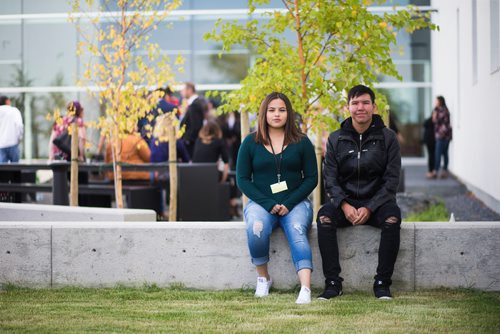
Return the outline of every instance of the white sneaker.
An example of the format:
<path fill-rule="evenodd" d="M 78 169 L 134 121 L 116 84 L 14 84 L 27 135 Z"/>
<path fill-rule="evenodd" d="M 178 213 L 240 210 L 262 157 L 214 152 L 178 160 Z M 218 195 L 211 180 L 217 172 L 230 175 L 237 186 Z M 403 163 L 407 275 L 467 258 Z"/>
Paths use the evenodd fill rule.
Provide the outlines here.
<path fill-rule="evenodd" d="M 255 293 L 255 297 L 262 298 L 260 297 L 265 297 L 269 295 L 269 291 L 272 285 L 272 279 L 269 279 L 269 281 L 264 277 L 258 277 L 257 280 L 256 290 Z"/>
<path fill-rule="evenodd" d="M 311 290 L 305 286 L 302 286 L 298 297 L 295 303 L 298 304 L 307 304 L 311 303 Z"/>

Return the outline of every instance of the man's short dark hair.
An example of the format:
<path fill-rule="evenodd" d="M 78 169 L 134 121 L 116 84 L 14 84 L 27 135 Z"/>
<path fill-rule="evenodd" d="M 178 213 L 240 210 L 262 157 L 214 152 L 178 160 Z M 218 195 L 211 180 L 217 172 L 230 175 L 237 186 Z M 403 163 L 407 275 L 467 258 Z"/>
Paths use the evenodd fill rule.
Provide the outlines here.
<path fill-rule="evenodd" d="M 1 105 L 5 105 L 7 104 L 7 100 L 9 100 L 9 98 L 7 96 L 3 95 L 1 96 L 0 97 L 0 107 Z"/>
<path fill-rule="evenodd" d="M 348 97 L 348 103 L 354 98 L 358 97 L 365 94 L 369 94 L 371 99 L 371 103 L 375 103 L 375 95 L 373 91 L 369 87 L 362 85 L 357 85 L 353 87 L 349 90 Z"/>

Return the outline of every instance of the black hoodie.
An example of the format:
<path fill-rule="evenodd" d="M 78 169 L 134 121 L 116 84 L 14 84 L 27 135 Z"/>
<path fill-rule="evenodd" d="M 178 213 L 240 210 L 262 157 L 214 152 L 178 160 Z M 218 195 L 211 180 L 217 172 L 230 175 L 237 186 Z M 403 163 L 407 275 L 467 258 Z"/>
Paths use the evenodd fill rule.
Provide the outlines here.
<path fill-rule="evenodd" d="M 362 134 L 357 133 L 352 124 L 352 118 L 346 119 L 341 125 L 340 129 L 330 134 L 327 145 L 327 150 L 323 167 L 324 180 L 326 193 L 335 207 L 339 208 L 343 200 L 349 203 L 351 199 L 364 202 L 363 206 L 373 212 L 385 203 L 395 199 L 398 186 L 401 167 L 400 147 L 395 133 L 386 127 L 379 115 L 373 115 L 372 122 L 369 128 Z"/>

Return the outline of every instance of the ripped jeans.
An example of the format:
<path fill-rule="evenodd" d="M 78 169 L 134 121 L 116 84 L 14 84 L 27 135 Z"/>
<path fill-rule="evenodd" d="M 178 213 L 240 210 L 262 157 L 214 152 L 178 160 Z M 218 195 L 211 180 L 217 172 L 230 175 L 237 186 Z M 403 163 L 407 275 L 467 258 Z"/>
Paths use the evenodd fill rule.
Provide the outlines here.
<path fill-rule="evenodd" d="M 392 276 L 400 245 L 400 236 L 401 214 L 400 209 L 395 200 L 384 203 L 372 213 L 365 225 L 372 226 L 381 229 L 381 237 L 379 247 L 377 272 L 374 280 L 381 280 L 390 285 Z M 337 239 L 337 228 L 352 227 L 354 226 L 348 221 L 341 208 L 335 208 L 332 203 L 327 203 L 319 209 L 317 221 L 318 235 L 318 242 L 322 259 L 323 271 L 325 278 L 325 282 L 334 281 L 341 282 L 344 280 L 340 277 L 341 267 L 339 261 L 339 249 Z M 351 200 L 350 204 L 357 208 L 365 206 L 366 201 L 361 201 Z M 324 219 L 329 217 L 328 221 Z"/>
<path fill-rule="evenodd" d="M 246 223 L 249 249 L 253 265 L 263 265 L 269 262 L 269 258 L 270 238 L 273 230 L 279 226 L 282 228 L 288 241 L 293 261 L 297 272 L 302 269 L 313 269 L 312 264 L 312 254 L 308 239 L 308 233 L 311 227 L 313 214 L 311 205 L 309 201 L 305 200 L 296 205 L 288 214 L 284 216 L 274 215 L 267 211 L 262 206 L 250 200 L 244 209 L 244 219 Z"/>

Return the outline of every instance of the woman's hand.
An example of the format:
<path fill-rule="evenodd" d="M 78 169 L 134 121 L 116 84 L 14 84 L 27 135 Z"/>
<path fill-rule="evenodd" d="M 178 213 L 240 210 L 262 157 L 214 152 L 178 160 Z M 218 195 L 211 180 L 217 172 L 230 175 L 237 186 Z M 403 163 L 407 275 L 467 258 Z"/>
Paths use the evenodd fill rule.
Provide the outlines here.
<path fill-rule="evenodd" d="M 289 211 L 286 206 L 282 205 L 280 205 L 280 209 L 278 213 L 280 216 L 284 216 L 289 213 Z"/>
<path fill-rule="evenodd" d="M 280 209 L 281 205 L 277 204 L 271 209 L 270 213 L 273 214 L 278 214 L 278 213 Z"/>

